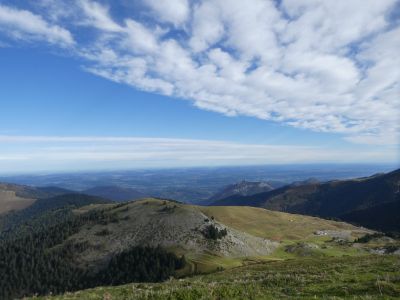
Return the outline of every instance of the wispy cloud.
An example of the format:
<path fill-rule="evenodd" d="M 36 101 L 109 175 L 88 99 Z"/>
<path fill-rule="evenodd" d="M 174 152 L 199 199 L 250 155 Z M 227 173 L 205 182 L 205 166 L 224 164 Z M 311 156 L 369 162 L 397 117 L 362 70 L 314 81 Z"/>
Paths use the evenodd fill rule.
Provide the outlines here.
<path fill-rule="evenodd" d="M 337 150 L 327 147 L 309 147 L 296 145 L 247 144 L 225 141 L 159 138 L 125 137 L 87 137 L 33 136 L 0 136 L 0 150 L 1 172 L 40 170 L 49 170 L 123 168 L 129 168 L 195 166 L 267 164 L 302 163 L 329 162 L 387 162 L 396 161 L 396 149 L 374 150 L 368 149 L 359 151 L 347 150 Z"/>
<path fill-rule="evenodd" d="M 147 0 L 129 10 L 133 14 L 122 17 L 111 13 L 114 2 L 86 0 L 66 1 L 46 0 L 48 10 L 40 6 L 41 16 L 22 9 L 0 6 L 0 23 L 7 34 L 22 35 L 31 34 L 38 38 L 70 44 L 74 41 L 68 30 L 78 32 L 82 27 L 95 31 L 89 38 L 81 39 L 74 48 L 74 53 L 85 60 L 84 69 L 99 76 L 144 90 L 189 100 L 198 108 L 222 113 L 229 116 L 243 115 L 279 122 L 314 131 L 338 133 L 354 143 L 399 144 L 400 120 L 399 96 L 400 92 L 400 59 L 397 52 L 400 47 L 400 30 L 398 20 L 394 20 L 393 9 L 397 9 L 395 0 L 309 1 L 285 0 L 281 1 L 249 0 L 154 1 Z M 63 15 L 60 7 L 68 2 L 70 10 Z M 64 28 L 51 22 L 63 19 Z"/>
<path fill-rule="evenodd" d="M 61 46 L 68 46 L 73 44 L 74 40 L 72 34 L 66 29 L 60 26 L 49 23 L 40 16 L 29 11 L 14 8 L 6 6 L 0 4 L 0 31 L 15 39 L 29 41 L 38 41 L 45 40 L 52 44 L 57 44 Z"/>

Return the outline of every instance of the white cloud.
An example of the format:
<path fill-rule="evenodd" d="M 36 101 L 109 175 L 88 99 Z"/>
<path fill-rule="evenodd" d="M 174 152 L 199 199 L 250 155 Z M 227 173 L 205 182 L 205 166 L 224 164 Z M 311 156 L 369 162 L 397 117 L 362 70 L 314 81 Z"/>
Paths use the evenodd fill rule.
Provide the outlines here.
<path fill-rule="evenodd" d="M 221 18 L 220 11 L 219 7 L 215 5 L 212 1 L 204 1 L 199 4 L 194 6 L 191 37 L 190 38 L 189 43 L 194 52 L 198 52 L 202 51 L 207 50 L 210 45 L 214 44 L 219 41 L 222 37 L 224 33 L 224 26 L 223 21 Z"/>
<path fill-rule="evenodd" d="M 126 20 L 126 32 L 128 36 L 127 39 L 127 48 L 132 50 L 137 53 L 141 53 L 148 54 L 154 53 L 159 49 L 158 47 L 157 36 L 140 23 L 133 20 Z"/>
<path fill-rule="evenodd" d="M 238 1 L 234 0 L 162 1 L 145 0 L 144 12 L 132 10 L 130 15 L 122 17 L 110 13 L 110 8 L 93 0 L 77 0 L 76 9 L 80 20 L 71 17 L 71 25 L 96 28 L 98 32 L 91 38 L 80 42 L 76 54 L 87 60 L 84 69 L 103 77 L 141 89 L 190 100 L 198 108 L 215 111 L 229 116 L 244 115 L 283 123 L 292 126 L 315 131 L 336 133 L 355 143 L 399 144 L 399 127 L 400 63 L 398 53 L 400 37 L 399 24 L 387 18 L 396 0 L 306 1 L 284 0 L 278 5 L 276 1 L 260 0 Z"/>
<path fill-rule="evenodd" d="M 41 17 L 26 10 L 21 10 L 1 5 L 0 6 L 0 31 L 2 31 L 13 38 L 30 41 L 33 40 L 44 40 L 52 44 L 65 45 L 71 45 L 74 43 L 74 39 L 69 31 L 57 25 L 50 24 Z"/>
<path fill-rule="evenodd" d="M 150 7 L 154 12 L 157 18 L 161 19 L 163 21 L 169 22 L 175 25 L 175 26 L 179 26 L 183 24 L 187 19 L 190 13 L 190 9 L 188 0 L 145 0 L 144 3 Z"/>
<path fill-rule="evenodd" d="M 123 29 L 110 17 L 108 12 L 108 8 L 94 1 L 86 0 L 80 0 L 79 2 L 80 6 L 83 10 L 86 19 L 82 20 L 82 24 L 90 25 L 100 30 L 103 30 L 107 32 L 118 32 Z"/>

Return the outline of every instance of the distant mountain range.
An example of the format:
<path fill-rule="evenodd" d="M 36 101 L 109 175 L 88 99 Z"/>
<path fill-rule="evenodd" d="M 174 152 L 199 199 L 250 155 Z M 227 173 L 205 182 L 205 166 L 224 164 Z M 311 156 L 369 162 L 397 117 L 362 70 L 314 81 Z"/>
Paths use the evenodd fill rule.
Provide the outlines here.
<path fill-rule="evenodd" d="M 222 188 L 245 179 L 250 182 L 267 181 L 273 188 L 278 188 L 296 181 L 300 181 L 309 178 L 316 178 L 322 182 L 337 179 L 344 179 L 361 177 L 380 172 L 387 172 L 396 168 L 391 164 L 380 165 L 376 164 L 367 165 L 353 164 L 336 165 L 328 164 L 312 164 L 310 165 L 253 166 L 229 167 L 194 168 L 136 170 L 119 170 L 104 172 L 83 172 L 52 174 L 0 176 L 0 182 L 9 182 L 17 184 L 41 187 L 42 186 L 52 186 L 61 187 L 69 190 L 83 192 L 94 187 L 118 186 L 132 188 L 148 196 L 172 199 L 184 202 L 203 205 L 209 204 L 209 198 L 221 191 Z"/>
<path fill-rule="evenodd" d="M 245 206 L 263 207 L 267 209 L 322 217 L 327 218 L 336 218 L 356 223 L 371 228 L 388 231 L 400 231 L 400 169 L 386 174 L 378 174 L 373 176 L 349 180 L 337 180 L 321 183 L 314 181 L 289 185 L 267 192 L 259 193 L 251 196 L 233 195 L 223 199 L 214 202 L 210 205 Z"/>

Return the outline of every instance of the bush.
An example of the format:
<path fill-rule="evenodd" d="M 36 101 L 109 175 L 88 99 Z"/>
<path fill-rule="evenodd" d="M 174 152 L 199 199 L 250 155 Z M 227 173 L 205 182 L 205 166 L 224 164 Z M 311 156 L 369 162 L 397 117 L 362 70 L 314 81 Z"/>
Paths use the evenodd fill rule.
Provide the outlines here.
<path fill-rule="evenodd" d="M 212 225 L 208 225 L 203 231 L 203 235 L 208 239 L 212 239 L 215 240 L 220 239 L 227 235 L 227 230 L 225 229 L 219 230 L 215 225 L 211 224 Z"/>
<path fill-rule="evenodd" d="M 105 229 L 104 229 L 100 231 L 95 233 L 95 235 L 100 236 L 105 236 L 110 234 L 111 233 L 107 228 Z"/>
<path fill-rule="evenodd" d="M 379 238 L 384 236 L 384 234 L 380 233 L 375 233 L 373 234 L 367 234 L 355 240 L 354 243 L 367 243 L 373 239 L 375 238 Z"/>

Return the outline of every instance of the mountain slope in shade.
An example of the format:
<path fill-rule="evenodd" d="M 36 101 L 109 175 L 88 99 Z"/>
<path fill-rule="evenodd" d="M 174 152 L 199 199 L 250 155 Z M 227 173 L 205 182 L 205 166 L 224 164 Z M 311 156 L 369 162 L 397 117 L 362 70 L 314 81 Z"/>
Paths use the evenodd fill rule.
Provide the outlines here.
<path fill-rule="evenodd" d="M 274 188 L 270 183 L 266 182 L 255 182 L 247 181 L 243 180 L 243 181 L 227 186 L 222 190 L 211 197 L 209 201 L 215 201 L 223 199 L 234 195 L 243 196 L 248 196 L 273 190 Z"/>
<path fill-rule="evenodd" d="M 5 183 L 0 183 L 0 214 L 7 213 L 11 211 L 16 211 L 27 208 L 33 204 L 38 199 L 42 199 L 56 196 L 68 193 L 71 193 L 71 191 L 64 189 L 56 187 L 34 187 L 22 185 L 13 184 Z"/>
<path fill-rule="evenodd" d="M 392 202 L 385 203 L 368 208 L 354 211 L 340 216 L 340 219 L 357 224 L 367 224 L 371 228 L 376 228 L 385 231 L 400 231 L 400 201 L 394 201 Z"/>
<path fill-rule="evenodd" d="M 397 222 L 396 214 L 393 214 L 393 208 L 397 207 L 400 200 L 400 169 L 386 174 L 380 174 L 369 177 L 350 180 L 331 181 L 326 183 L 310 183 L 302 185 L 290 185 L 269 192 L 257 194 L 252 196 L 232 196 L 213 203 L 213 205 L 246 205 L 265 208 L 280 211 L 325 217 L 330 217 L 341 218 L 349 222 L 356 222 L 364 226 L 376 229 L 385 230 L 400 230 L 400 222 Z M 372 219 L 366 216 L 372 215 L 375 208 L 379 213 Z"/>
<path fill-rule="evenodd" d="M 112 200 L 121 202 L 135 200 L 146 197 L 145 194 L 135 189 L 131 188 L 116 186 L 97 186 L 83 191 L 84 194 L 101 197 Z"/>

